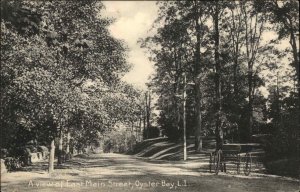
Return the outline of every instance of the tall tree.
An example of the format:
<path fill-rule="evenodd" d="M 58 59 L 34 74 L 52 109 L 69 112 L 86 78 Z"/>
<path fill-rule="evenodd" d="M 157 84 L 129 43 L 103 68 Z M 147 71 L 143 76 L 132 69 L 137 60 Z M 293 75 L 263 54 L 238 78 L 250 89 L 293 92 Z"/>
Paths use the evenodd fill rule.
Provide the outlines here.
<path fill-rule="evenodd" d="M 1 88 L 5 89 L 5 96 L 1 98 L 1 103 L 12 100 L 16 103 L 15 110 L 11 110 L 11 102 L 0 110 L 11 112 L 6 114 L 15 118 L 8 118 L 1 116 L 1 121 L 11 121 L 11 125 L 16 124 L 32 132 L 33 131 L 48 136 L 46 140 L 51 147 L 51 154 L 49 161 L 49 171 L 53 171 L 54 149 L 54 137 L 61 136 L 59 147 L 62 151 L 62 138 L 68 127 L 73 116 L 77 115 L 74 111 L 81 111 L 85 120 L 80 122 L 80 126 L 77 127 L 81 134 L 86 133 L 85 128 L 92 132 L 104 131 L 109 126 L 105 126 L 106 122 L 113 123 L 121 119 L 113 119 L 113 114 L 108 107 L 104 113 L 94 100 L 101 95 L 89 95 L 83 91 L 86 84 L 100 82 L 103 87 L 114 85 L 120 83 L 120 77 L 129 69 L 126 60 L 125 47 L 123 43 L 113 38 L 109 33 L 107 26 L 111 22 L 98 16 L 103 8 L 102 2 L 95 1 L 73 2 L 56 1 L 52 2 L 6 1 L 1 6 L 1 10 L 11 9 L 13 13 L 7 12 L 6 16 L 1 17 L 1 52 L 4 56 L 4 67 L 0 75 L 6 79 L 5 84 L 1 84 Z M 22 21 L 22 27 L 18 28 L 21 24 L 14 21 Z M 92 117 L 98 120 L 91 121 Z M 59 157 L 59 163 L 63 162 Z M 87 120 L 94 123 L 87 123 Z"/>
<path fill-rule="evenodd" d="M 203 137 L 202 130 L 202 109 L 201 102 L 202 104 L 201 82 L 202 69 L 201 62 L 201 44 L 203 41 L 203 35 L 205 31 L 206 27 L 204 23 L 206 19 L 205 10 L 206 12 L 204 3 L 196 1 L 194 1 L 194 11 L 193 15 L 194 15 L 195 28 L 196 38 L 195 49 L 194 58 L 195 56 L 194 65 L 194 71 L 195 93 L 195 101 L 196 109 L 195 136 L 195 145 L 196 151 L 201 151 L 202 149 L 202 135 Z"/>
<path fill-rule="evenodd" d="M 215 84 L 216 104 L 216 126 L 215 130 L 217 146 L 217 149 L 221 149 L 223 144 L 223 132 L 221 123 L 222 107 L 221 78 L 221 72 L 220 53 L 219 54 L 220 46 L 220 36 L 219 27 L 220 13 L 222 12 L 222 8 L 219 2 L 215 1 L 213 7 L 214 7 L 212 15 L 214 29 L 214 33 L 213 37 L 214 41 L 214 52 L 215 72 Z"/>
<path fill-rule="evenodd" d="M 248 89 L 248 124 L 247 135 L 246 137 L 249 141 L 253 132 L 253 103 L 255 90 L 257 87 L 257 72 L 254 65 L 258 63 L 258 53 L 261 49 L 260 43 L 263 32 L 264 32 L 266 19 L 265 15 L 257 12 L 253 9 L 253 2 L 242 2 L 240 6 L 243 18 L 243 23 L 245 27 L 245 39 L 246 59 L 247 67 Z"/>

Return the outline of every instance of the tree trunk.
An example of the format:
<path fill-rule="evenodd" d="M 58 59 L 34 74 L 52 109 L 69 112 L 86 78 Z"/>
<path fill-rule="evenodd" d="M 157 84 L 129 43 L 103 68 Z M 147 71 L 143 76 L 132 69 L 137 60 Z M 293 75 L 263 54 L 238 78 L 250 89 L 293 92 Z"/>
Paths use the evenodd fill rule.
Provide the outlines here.
<path fill-rule="evenodd" d="M 233 75 L 233 79 L 234 83 L 233 88 L 233 100 L 234 104 L 240 103 L 239 102 L 239 92 L 238 83 L 239 77 L 238 79 L 239 69 L 239 62 L 238 64 L 239 58 L 239 39 L 237 38 L 236 42 L 234 44 L 235 47 L 233 48 L 235 49 L 234 54 L 235 55 L 234 58 Z M 239 126 L 237 126 L 237 140 L 240 141 L 240 131 L 241 131 Z M 241 110 L 239 106 L 240 105 L 236 105 L 236 106 L 234 111 L 237 115 Z M 236 118 L 235 123 L 238 124 L 238 120 Z"/>
<path fill-rule="evenodd" d="M 215 12 L 213 18 L 215 32 L 214 36 L 215 44 L 215 71 L 216 75 L 215 76 L 215 83 L 216 101 L 217 99 L 216 108 L 216 112 L 217 110 L 216 117 L 216 125 L 215 132 L 217 147 L 217 149 L 222 149 L 223 143 L 223 133 L 221 125 L 221 110 L 222 112 L 221 103 L 221 69 L 219 55 L 219 9 L 219 2 L 214 2 L 216 3 Z"/>
<path fill-rule="evenodd" d="M 176 126 L 177 130 L 174 130 L 174 132 L 179 131 L 181 126 L 180 125 L 181 113 L 180 109 L 181 109 L 177 99 L 177 95 L 180 95 L 180 77 L 182 72 L 181 69 L 181 60 L 180 56 L 177 57 L 176 49 L 174 49 L 174 62 L 176 69 L 176 75 L 174 77 L 173 94 L 174 92 L 173 106 L 175 106 L 176 110 Z"/>
<path fill-rule="evenodd" d="M 141 114 L 139 122 L 139 142 L 143 141 L 142 140 L 142 132 L 141 134 L 142 130 L 142 124 L 143 118 L 142 114 Z"/>
<path fill-rule="evenodd" d="M 63 151 L 62 153 L 63 147 L 63 139 L 62 126 L 60 129 L 59 139 L 58 158 L 57 165 L 61 165 L 63 162 Z"/>
<path fill-rule="evenodd" d="M 183 159 L 184 161 L 187 160 L 187 148 L 186 133 L 186 75 L 184 72 L 184 86 L 183 101 L 183 151 L 184 157 Z"/>
<path fill-rule="evenodd" d="M 196 109 L 196 113 L 195 132 L 195 150 L 198 152 L 202 150 L 202 140 L 201 136 L 202 130 L 202 126 L 201 107 L 201 101 L 202 103 L 201 96 L 201 86 L 200 82 L 201 70 L 201 58 L 200 47 L 201 49 L 200 43 L 201 39 L 200 34 L 200 27 L 199 20 L 200 14 L 198 11 L 198 5 L 196 0 L 195 2 L 195 12 L 196 18 L 195 16 L 196 30 L 196 41 L 195 60 L 195 64 L 194 62 L 195 68 L 195 72 L 194 76 L 195 80 L 195 85 L 194 89 L 196 94 L 195 95 Z"/>
<path fill-rule="evenodd" d="M 66 160 L 69 160 L 71 158 L 70 147 L 70 139 L 71 135 L 70 137 L 70 132 L 68 129 L 67 136 L 67 140 L 66 153 L 67 157 L 66 155 Z"/>
<path fill-rule="evenodd" d="M 195 88 L 196 92 L 196 96 L 197 100 L 196 105 L 196 121 L 195 138 L 195 148 L 197 152 L 200 152 L 202 149 L 202 136 L 201 138 L 202 127 L 201 122 L 202 124 L 201 107 L 201 94 L 200 85 L 197 85 Z"/>
<path fill-rule="evenodd" d="M 286 28 L 288 28 L 290 33 L 290 44 L 292 48 L 293 57 L 294 61 L 298 83 L 300 83 L 300 70 L 299 55 L 297 45 L 295 33 L 293 27 L 293 22 L 291 18 L 291 17 L 286 14 L 285 16 L 287 20 L 288 21 L 283 21 Z M 300 87 L 299 85 L 298 89 L 299 99 L 300 97 Z M 279 9 L 278 5 L 277 3 L 277 6 Z"/>
<path fill-rule="evenodd" d="M 130 142 L 130 151 L 133 151 L 133 143 L 134 129 L 134 122 L 132 121 L 131 133 Z"/>
<path fill-rule="evenodd" d="M 54 171 L 54 161 L 55 147 L 54 138 L 51 142 L 50 149 L 49 159 L 49 163 L 48 172 L 51 173 Z"/>
<path fill-rule="evenodd" d="M 138 130 L 140 127 L 140 122 L 141 124 L 140 117 L 137 123 L 135 131 L 136 137 L 136 141 L 138 142 L 139 141 L 138 134 Z"/>
<path fill-rule="evenodd" d="M 299 56 L 296 42 L 296 38 L 293 29 L 292 25 L 290 28 L 290 32 L 291 38 L 290 43 L 292 47 L 293 52 L 294 64 L 295 65 L 297 78 L 298 86 L 297 91 L 298 89 L 298 103 L 299 101 L 298 108 L 298 117 L 300 114 L 300 69 Z M 298 126 L 295 130 L 296 139 L 300 137 L 300 118 L 298 118 Z M 299 142 L 295 141 L 298 143 L 295 147 L 296 152 L 299 152 L 300 150 L 300 146 Z M 292 24 L 292 20 L 288 18 L 291 24 Z M 298 154 L 297 159 L 299 159 L 299 155 Z M 299 178 L 300 176 L 300 170 L 299 172 Z"/>
<path fill-rule="evenodd" d="M 239 62 L 238 64 L 239 58 L 239 50 L 240 42 L 239 38 L 240 36 L 240 32 L 237 30 L 239 29 L 241 25 L 240 21 L 240 17 L 238 22 L 237 24 L 235 21 L 236 17 L 235 16 L 234 11 L 232 11 L 232 15 L 233 29 L 234 27 L 232 34 L 231 39 L 232 37 L 233 49 L 234 60 L 233 71 L 233 84 L 234 102 L 238 101 L 237 100 L 238 94 L 238 76 Z M 239 15 L 237 16 L 241 17 L 241 15 Z"/>
<path fill-rule="evenodd" d="M 151 107 L 151 98 L 150 91 L 148 91 L 148 96 L 146 96 L 146 107 L 147 111 L 146 109 L 147 119 L 146 117 L 147 121 L 147 130 L 146 134 L 147 140 L 150 136 L 150 129 L 151 125 L 150 123 Z"/>
<path fill-rule="evenodd" d="M 145 138 L 148 139 L 149 122 L 148 109 L 148 92 L 146 92 L 145 95 L 145 126 L 146 124 L 145 129 Z"/>
<path fill-rule="evenodd" d="M 249 90 L 248 97 L 249 97 L 248 110 L 249 115 L 248 118 L 248 125 L 247 138 L 246 138 L 249 143 L 251 140 L 252 133 L 253 127 L 253 94 L 252 96 L 253 89 L 252 91 L 253 87 L 253 80 L 252 76 L 253 77 L 251 72 L 249 72 L 253 70 L 251 69 L 253 68 L 249 67 L 248 78 L 249 88 L 248 92 Z"/>
<path fill-rule="evenodd" d="M 248 105 L 247 109 L 248 111 L 247 115 L 248 125 L 245 131 L 244 135 L 244 139 L 249 142 L 251 140 L 253 125 L 253 91 L 255 87 L 254 88 L 253 79 L 253 67 L 255 55 L 256 51 L 253 47 L 256 42 L 251 41 L 253 34 L 253 30 L 256 31 L 257 18 L 257 14 L 256 16 L 255 27 L 252 27 L 251 22 L 249 25 L 248 22 L 248 18 L 247 14 L 246 5 L 244 4 L 242 8 L 242 11 L 244 15 L 245 29 L 246 52 L 248 77 Z"/>
<path fill-rule="evenodd" d="M 146 105 L 145 108 L 143 115 L 143 127 L 142 136 L 143 140 L 146 139 L 146 115 L 147 117 L 146 112 Z"/>
<path fill-rule="evenodd" d="M 233 88 L 234 96 L 234 101 L 237 101 L 238 90 L 237 86 L 238 88 L 237 83 L 237 68 L 238 62 L 236 58 L 234 62 L 233 77 L 234 84 Z"/>

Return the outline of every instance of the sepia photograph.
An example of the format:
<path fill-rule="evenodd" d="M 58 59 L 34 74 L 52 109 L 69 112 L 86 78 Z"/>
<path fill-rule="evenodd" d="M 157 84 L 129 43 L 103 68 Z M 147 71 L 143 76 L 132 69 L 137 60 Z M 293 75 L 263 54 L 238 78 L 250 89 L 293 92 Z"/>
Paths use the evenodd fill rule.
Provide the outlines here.
<path fill-rule="evenodd" d="M 299 0 L 176 0 L 145 1 L 139 0 L 104 1 L 96 0 L 1 0 L 1 29 L 0 102 L 1 192 L 143 192 L 300 192 L 300 121 Z"/>

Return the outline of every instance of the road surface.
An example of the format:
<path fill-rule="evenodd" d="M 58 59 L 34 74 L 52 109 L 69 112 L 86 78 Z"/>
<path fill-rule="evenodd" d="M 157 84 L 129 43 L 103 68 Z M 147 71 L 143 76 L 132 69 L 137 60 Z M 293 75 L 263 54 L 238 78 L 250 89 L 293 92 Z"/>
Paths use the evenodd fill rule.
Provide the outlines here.
<path fill-rule="evenodd" d="M 1 187 L 3 192 L 46 192 L 50 191 L 63 192 L 75 192 L 79 191 L 98 192 L 104 192 L 109 191 L 113 192 L 142 191 L 165 192 L 169 191 L 208 192 L 284 192 L 299 192 L 299 180 L 281 177 L 265 175 L 257 175 L 245 176 L 234 174 L 226 174 L 222 173 L 217 176 L 199 168 L 199 162 L 193 161 L 185 163 L 181 162 L 153 161 L 142 159 L 127 155 L 115 154 L 95 154 L 88 156 L 76 157 L 55 170 L 51 175 L 47 173 L 47 166 L 46 162 L 38 163 L 22 171 L 7 173 L 1 176 Z"/>

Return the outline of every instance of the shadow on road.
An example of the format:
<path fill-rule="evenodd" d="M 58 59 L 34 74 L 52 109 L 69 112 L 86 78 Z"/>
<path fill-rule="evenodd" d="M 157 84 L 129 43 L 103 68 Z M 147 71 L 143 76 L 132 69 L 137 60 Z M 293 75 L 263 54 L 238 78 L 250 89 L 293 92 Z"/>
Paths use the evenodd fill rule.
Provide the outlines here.
<path fill-rule="evenodd" d="M 208 163 L 203 163 L 193 160 L 186 162 L 165 161 L 159 160 L 143 159 L 127 155 L 115 154 L 93 154 L 89 156 L 78 156 L 65 163 L 61 166 L 56 168 L 54 173 L 50 174 L 47 173 L 47 162 L 39 162 L 20 171 L 2 175 L 1 184 L 3 191 L 31 191 L 38 192 L 59 190 L 60 192 L 69 191 L 87 191 L 91 192 L 96 191 L 111 191 L 115 192 L 140 191 L 194 191 L 231 192 L 246 191 L 251 192 L 264 191 L 269 192 L 280 191 L 291 191 L 295 192 L 298 188 L 298 182 L 294 180 L 289 180 L 277 177 L 258 177 L 254 176 L 246 177 L 234 174 L 233 175 L 221 173 L 217 176 L 208 172 Z"/>

